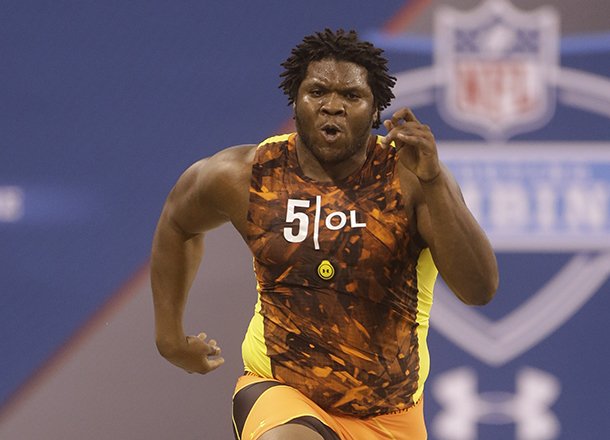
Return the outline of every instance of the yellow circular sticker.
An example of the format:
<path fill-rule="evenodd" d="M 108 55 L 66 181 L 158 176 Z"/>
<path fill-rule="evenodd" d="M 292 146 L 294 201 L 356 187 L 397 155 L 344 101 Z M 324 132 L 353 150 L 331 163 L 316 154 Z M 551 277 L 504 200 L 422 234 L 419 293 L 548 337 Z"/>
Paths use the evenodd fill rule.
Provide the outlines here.
<path fill-rule="evenodd" d="M 329 280 L 334 277 L 335 271 L 335 270 L 329 260 L 323 260 L 320 264 L 317 269 L 318 275 L 324 280 Z"/>

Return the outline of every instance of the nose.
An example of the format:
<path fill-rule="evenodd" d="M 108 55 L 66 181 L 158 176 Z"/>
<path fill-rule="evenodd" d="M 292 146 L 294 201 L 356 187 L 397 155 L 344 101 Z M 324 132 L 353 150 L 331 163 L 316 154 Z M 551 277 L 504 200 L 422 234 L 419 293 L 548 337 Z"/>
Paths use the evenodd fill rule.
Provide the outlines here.
<path fill-rule="evenodd" d="M 342 115 L 345 111 L 344 105 L 343 101 L 339 95 L 335 93 L 329 93 L 327 97 L 322 103 L 321 109 L 322 113 L 335 116 L 338 115 Z"/>

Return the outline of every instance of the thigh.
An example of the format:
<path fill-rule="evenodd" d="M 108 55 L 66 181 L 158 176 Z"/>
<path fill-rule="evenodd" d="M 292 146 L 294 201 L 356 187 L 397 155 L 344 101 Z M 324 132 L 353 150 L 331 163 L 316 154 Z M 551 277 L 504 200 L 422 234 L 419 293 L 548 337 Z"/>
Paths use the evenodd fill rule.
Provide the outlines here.
<path fill-rule="evenodd" d="M 335 421 L 343 429 L 339 432 L 347 432 L 346 440 L 374 439 L 411 440 L 427 440 L 427 433 L 424 419 L 423 404 L 423 398 L 407 410 L 389 414 L 377 416 L 366 419 L 358 419 L 342 417 L 335 417 Z"/>
<path fill-rule="evenodd" d="M 247 375 L 239 378 L 233 400 L 233 422 L 236 439 L 241 440 L 273 440 L 277 439 L 330 440 L 341 440 L 332 427 L 334 421 L 327 413 L 301 393 L 293 388 L 273 380 L 269 380 Z"/>
<path fill-rule="evenodd" d="M 307 427 L 302 425 L 289 423 L 272 429 L 266 432 L 261 437 L 260 435 L 259 440 L 325 440 L 321 435 Z"/>

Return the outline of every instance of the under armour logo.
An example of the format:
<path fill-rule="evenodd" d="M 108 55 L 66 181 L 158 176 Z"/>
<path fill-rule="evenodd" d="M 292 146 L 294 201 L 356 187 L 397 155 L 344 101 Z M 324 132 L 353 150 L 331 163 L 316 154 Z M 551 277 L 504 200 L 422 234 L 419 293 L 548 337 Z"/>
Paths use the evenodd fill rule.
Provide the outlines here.
<path fill-rule="evenodd" d="M 433 383 L 432 393 L 436 401 L 441 404 L 442 409 L 433 421 L 432 428 L 436 437 L 441 440 L 477 440 L 477 424 L 492 424 L 496 425 L 516 423 L 516 440 L 549 440 L 556 439 L 560 432 L 560 423 L 550 408 L 560 395 L 560 385 L 558 380 L 550 374 L 533 368 L 524 368 L 519 371 L 516 378 L 516 394 L 498 391 L 478 393 L 476 372 L 472 369 L 464 367 L 442 374 Z"/>

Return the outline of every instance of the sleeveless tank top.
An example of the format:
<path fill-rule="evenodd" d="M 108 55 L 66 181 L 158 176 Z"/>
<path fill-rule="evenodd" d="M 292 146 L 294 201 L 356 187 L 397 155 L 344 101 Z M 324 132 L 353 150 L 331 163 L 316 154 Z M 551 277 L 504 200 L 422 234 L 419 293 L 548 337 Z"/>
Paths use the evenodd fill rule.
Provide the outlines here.
<path fill-rule="evenodd" d="M 294 133 L 269 138 L 257 147 L 251 176 L 247 242 L 253 254 L 258 294 L 258 300 L 242 346 L 245 369 L 260 376 L 278 380 L 299 390 L 330 413 L 363 418 L 407 409 L 420 399 L 429 369 L 429 359 L 426 340 L 433 287 L 437 273 L 428 249 L 410 231 L 396 168 L 398 158 L 394 148 L 381 149 L 378 138 L 373 137 L 362 169 L 340 182 L 316 182 L 302 172 L 297 159 Z"/>

